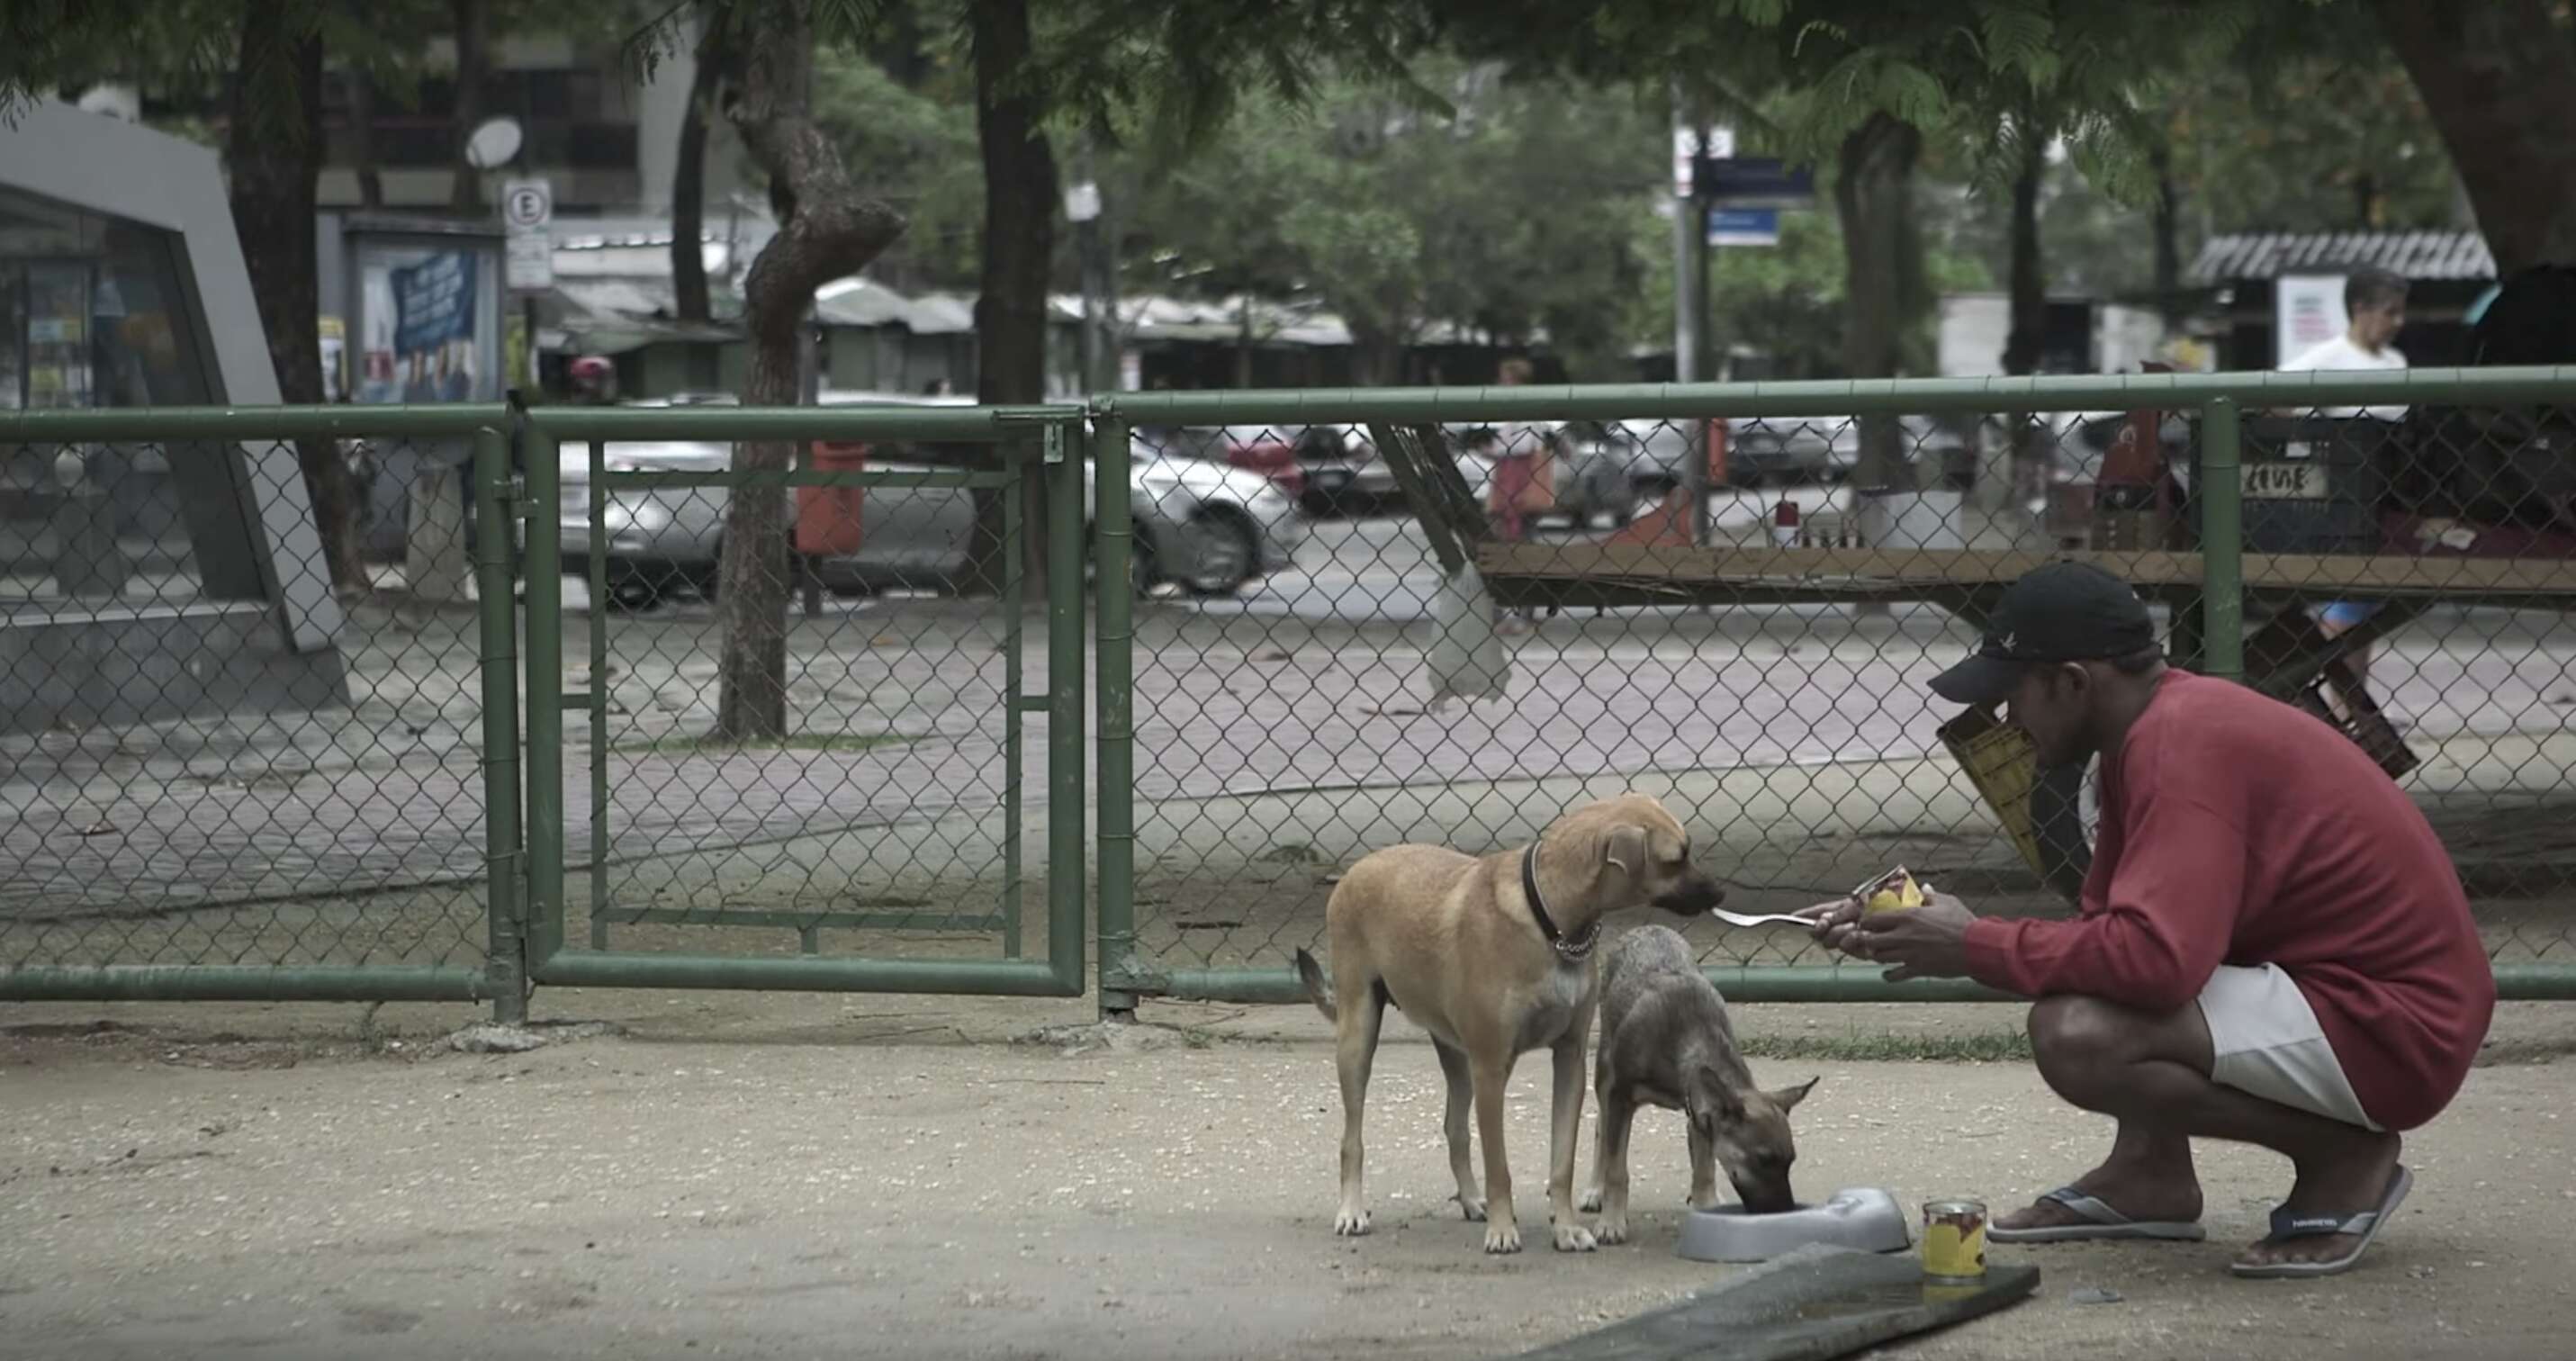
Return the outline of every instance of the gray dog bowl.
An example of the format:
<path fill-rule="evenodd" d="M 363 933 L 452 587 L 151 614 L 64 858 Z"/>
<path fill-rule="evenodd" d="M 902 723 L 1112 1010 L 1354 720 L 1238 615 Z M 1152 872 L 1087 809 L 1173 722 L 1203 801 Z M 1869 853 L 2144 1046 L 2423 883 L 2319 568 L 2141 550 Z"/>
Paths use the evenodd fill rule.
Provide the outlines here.
<path fill-rule="evenodd" d="M 1845 1188 L 1822 1203 L 1774 1214 L 1747 1214 L 1739 1204 L 1686 1213 L 1676 1251 L 1684 1259 L 1726 1263 L 1762 1262 L 1808 1244 L 1823 1244 L 1872 1253 L 1900 1251 L 1912 1245 L 1909 1223 L 1901 1207 L 1889 1191 L 1876 1188 Z"/>

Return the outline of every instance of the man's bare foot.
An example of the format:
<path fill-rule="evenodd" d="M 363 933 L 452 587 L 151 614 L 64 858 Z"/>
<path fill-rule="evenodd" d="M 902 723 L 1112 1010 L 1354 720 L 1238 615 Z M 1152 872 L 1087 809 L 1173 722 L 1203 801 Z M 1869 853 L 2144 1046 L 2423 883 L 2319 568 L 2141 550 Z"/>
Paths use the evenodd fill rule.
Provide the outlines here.
<path fill-rule="evenodd" d="M 2359 1136 L 2330 1154 L 2298 1163 L 2296 1179 L 2285 1206 L 2301 1216 L 2327 1216 L 2342 1220 L 2376 1209 L 2387 1192 L 2403 1143 L 2394 1132 Z M 2243 1266 L 2336 1261 L 2352 1253 L 2361 1241 L 2356 1235 L 2330 1234 L 2254 1243 L 2236 1259 Z"/>
<path fill-rule="evenodd" d="M 2202 1213 L 2203 1197 L 2195 1173 L 2187 1159 L 2175 1165 L 2151 1165 L 2138 1161 L 2115 1158 L 2074 1181 L 2073 1188 L 2098 1200 L 2135 1222 L 2195 1223 Z M 2088 1225 L 2096 1222 L 2057 1202 L 2043 1200 L 1994 1220 L 1994 1227 L 2014 1231 Z"/>

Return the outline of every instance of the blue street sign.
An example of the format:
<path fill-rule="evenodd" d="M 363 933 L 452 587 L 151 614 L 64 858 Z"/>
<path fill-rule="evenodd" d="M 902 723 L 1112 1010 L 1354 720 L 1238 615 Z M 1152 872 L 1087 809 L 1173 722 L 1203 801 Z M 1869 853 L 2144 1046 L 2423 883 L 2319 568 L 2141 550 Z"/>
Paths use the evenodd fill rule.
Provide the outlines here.
<path fill-rule="evenodd" d="M 1815 197 L 1811 170 L 1788 170 L 1778 158 L 1742 157 L 1703 161 L 1707 174 L 1704 191 L 1710 204 L 1728 207 L 1802 208 L 1810 205 Z"/>
<path fill-rule="evenodd" d="M 1779 240 L 1779 210 L 1775 208 L 1716 208 L 1709 211 L 1707 222 L 1707 241 L 1710 246 L 1764 247 L 1775 246 Z"/>

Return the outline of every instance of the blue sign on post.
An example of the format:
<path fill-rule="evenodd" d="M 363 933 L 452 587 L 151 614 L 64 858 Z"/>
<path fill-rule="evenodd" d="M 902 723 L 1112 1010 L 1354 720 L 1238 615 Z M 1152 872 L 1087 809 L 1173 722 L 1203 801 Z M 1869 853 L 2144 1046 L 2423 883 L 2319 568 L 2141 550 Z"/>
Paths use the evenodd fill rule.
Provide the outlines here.
<path fill-rule="evenodd" d="M 1740 157 L 1706 161 L 1705 193 L 1710 204 L 1727 207 L 1803 208 L 1811 204 L 1815 195 L 1811 170 L 1788 170 L 1778 158 Z"/>
<path fill-rule="evenodd" d="M 1707 218 L 1707 243 L 1713 247 L 1768 247 L 1777 245 L 1779 238 L 1779 210 L 1775 208 L 1730 208 L 1711 208 Z"/>

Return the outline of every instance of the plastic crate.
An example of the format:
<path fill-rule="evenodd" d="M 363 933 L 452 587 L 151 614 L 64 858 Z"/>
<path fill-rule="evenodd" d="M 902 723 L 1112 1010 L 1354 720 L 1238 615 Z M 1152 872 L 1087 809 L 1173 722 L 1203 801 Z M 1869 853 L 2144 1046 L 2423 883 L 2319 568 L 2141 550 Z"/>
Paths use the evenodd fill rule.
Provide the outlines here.
<path fill-rule="evenodd" d="M 2311 554 L 2370 554 L 2381 548 L 2379 513 L 2390 489 L 2390 470 L 2397 458 L 2400 424 L 2367 418 L 2261 417 L 2245 421 L 2240 444 L 2243 547 L 2256 552 Z M 2195 489 L 2188 522 L 2200 526 L 2199 497 Z M 2193 488 L 2201 487 L 2200 450 L 2195 444 Z"/>

